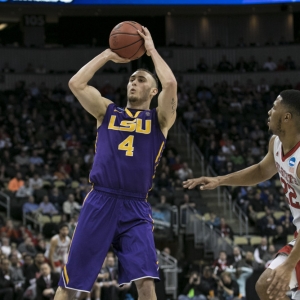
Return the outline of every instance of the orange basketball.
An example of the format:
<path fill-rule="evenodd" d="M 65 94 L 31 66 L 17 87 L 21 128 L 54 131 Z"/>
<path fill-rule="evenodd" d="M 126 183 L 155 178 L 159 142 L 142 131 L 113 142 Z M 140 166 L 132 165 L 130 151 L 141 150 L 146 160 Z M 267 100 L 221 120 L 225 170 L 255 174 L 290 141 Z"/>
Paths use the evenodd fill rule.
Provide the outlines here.
<path fill-rule="evenodd" d="M 111 50 L 116 53 L 121 57 L 126 58 L 133 60 L 140 58 L 146 51 L 144 44 L 144 39 L 138 34 L 137 30 L 143 31 L 142 27 L 139 23 L 132 21 L 125 21 L 120 23 L 114 27 L 110 34 L 109 41 L 109 45 Z"/>

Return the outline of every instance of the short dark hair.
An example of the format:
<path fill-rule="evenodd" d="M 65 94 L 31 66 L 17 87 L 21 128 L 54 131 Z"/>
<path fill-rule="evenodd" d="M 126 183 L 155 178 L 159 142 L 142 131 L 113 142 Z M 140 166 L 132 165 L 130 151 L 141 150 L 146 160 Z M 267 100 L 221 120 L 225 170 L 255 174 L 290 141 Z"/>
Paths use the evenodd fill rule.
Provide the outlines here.
<path fill-rule="evenodd" d="M 140 68 L 136 70 L 139 71 L 144 71 L 151 75 L 153 78 L 155 82 L 156 88 L 158 88 L 159 83 L 158 78 L 155 74 L 148 70 L 143 68 Z"/>
<path fill-rule="evenodd" d="M 69 227 L 67 223 L 61 223 L 59 226 L 59 230 L 63 229 L 61 228 L 67 227 L 69 230 Z"/>
<path fill-rule="evenodd" d="M 280 97 L 281 96 L 283 100 L 281 103 L 287 108 L 291 110 L 290 112 L 293 114 L 294 114 L 299 117 L 300 117 L 300 92 L 299 90 L 295 90 L 291 89 L 289 90 L 285 90 L 280 93 Z"/>

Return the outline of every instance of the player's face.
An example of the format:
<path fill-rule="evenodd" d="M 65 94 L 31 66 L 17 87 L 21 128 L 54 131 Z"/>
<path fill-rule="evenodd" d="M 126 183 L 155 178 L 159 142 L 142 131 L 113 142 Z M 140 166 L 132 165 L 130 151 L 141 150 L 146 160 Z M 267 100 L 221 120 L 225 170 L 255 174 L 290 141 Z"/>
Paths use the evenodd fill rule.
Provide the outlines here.
<path fill-rule="evenodd" d="M 60 230 L 60 235 L 64 237 L 66 237 L 69 233 L 69 229 L 66 227 L 62 227 Z"/>
<path fill-rule="evenodd" d="M 268 120 L 268 124 L 267 122 L 270 131 L 274 134 L 278 135 L 279 134 L 282 132 L 282 120 L 281 120 L 283 112 L 283 108 L 281 104 L 282 99 L 283 98 L 279 95 L 275 101 L 274 100 L 273 107 L 269 110 L 268 114 L 269 116 Z"/>
<path fill-rule="evenodd" d="M 129 82 L 127 86 L 127 93 L 128 101 L 132 103 L 139 102 L 145 102 L 150 100 L 151 98 L 150 99 L 151 92 L 153 88 L 153 80 L 154 80 L 151 75 L 144 71 L 136 71 L 136 72 L 132 74 L 129 80 Z"/>

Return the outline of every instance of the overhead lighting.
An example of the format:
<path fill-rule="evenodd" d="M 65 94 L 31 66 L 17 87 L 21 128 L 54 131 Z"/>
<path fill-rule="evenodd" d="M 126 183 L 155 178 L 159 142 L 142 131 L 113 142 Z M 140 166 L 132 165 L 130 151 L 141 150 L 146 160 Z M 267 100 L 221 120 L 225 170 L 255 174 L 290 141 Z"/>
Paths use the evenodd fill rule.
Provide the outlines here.
<path fill-rule="evenodd" d="M 7 23 L 0 23 L 0 31 L 5 29 L 8 25 Z"/>

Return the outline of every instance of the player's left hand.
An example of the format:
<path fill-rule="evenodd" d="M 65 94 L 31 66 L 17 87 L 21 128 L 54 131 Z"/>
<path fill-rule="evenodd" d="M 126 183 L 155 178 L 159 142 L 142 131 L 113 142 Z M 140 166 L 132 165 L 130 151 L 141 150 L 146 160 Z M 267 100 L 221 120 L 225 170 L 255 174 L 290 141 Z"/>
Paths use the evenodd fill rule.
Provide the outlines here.
<path fill-rule="evenodd" d="M 142 32 L 138 30 L 138 32 L 140 35 L 144 40 L 144 45 L 146 49 L 147 53 L 146 53 L 149 57 L 150 55 L 150 51 L 154 49 L 155 49 L 154 43 L 150 33 L 148 29 L 146 27 L 142 26 L 143 28 L 143 32 Z"/>
<path fill-rule="evenodd" d="M 273 269 L 270 276 L 267 280 L 270 284 L 268 288 L 267 293 L 268 294 L 270 299 L 285 299 L 286 295 L 286 292 L 290 290 L 289 284 L 291 279 L 292 271 L 290 267 L 288 267 L 284 264 L 281 264 L 283 265 L 279 265 L 276 269 Z"/>

